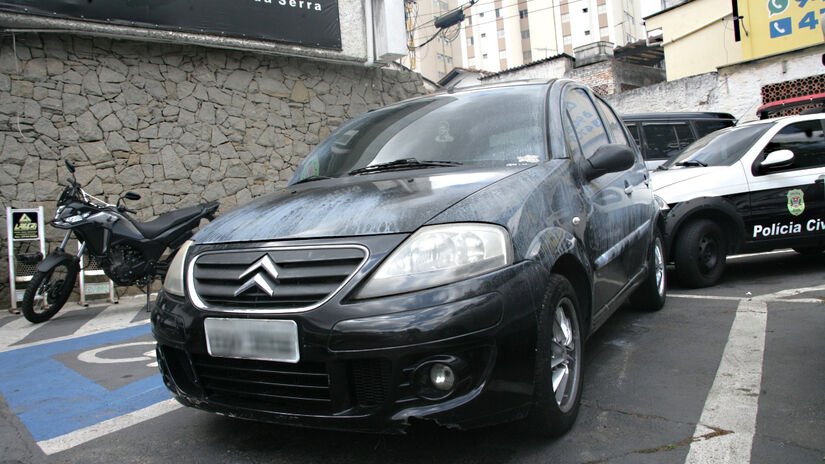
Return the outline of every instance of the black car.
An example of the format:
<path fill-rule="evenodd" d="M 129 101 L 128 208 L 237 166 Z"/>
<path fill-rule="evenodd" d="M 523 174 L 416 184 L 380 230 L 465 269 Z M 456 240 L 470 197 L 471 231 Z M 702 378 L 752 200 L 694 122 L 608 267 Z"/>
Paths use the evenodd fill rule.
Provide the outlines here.
<path fill-rule="evenodd" d="M 633 150 L 627 132 L 611 108 L 585 87 L 568 80 L 482 87 L 412 99 L 361 115 L 340 127 L 308 156 L 286 188 L 221 216 L 198 233 L 175 258 L 151 316 L 161 371 L 168 389 L 185 405 L 232 416 L 290 425 L 347 430 L 401 432 L 412 418 L 465 428 L 528 417 L 540 433 L 559 435 L 572 426 L 580 403 L 584 341 L 627 299 L 648 310 L 660 309 L 666 297 L 661 222 L 641 156 Z"/>
<path fill-rule="evenodd" d="M 698 139 L 714 131 L 735 125 L 736 121 L 735 117 L 728 113 L 712 112 L 663 112 L 661 113 L 642 113 L 621 115 L 622 119 L 640 149 L 649 169 L 654 169 L 669 159 L 677 155 L 689 145 Z"/>

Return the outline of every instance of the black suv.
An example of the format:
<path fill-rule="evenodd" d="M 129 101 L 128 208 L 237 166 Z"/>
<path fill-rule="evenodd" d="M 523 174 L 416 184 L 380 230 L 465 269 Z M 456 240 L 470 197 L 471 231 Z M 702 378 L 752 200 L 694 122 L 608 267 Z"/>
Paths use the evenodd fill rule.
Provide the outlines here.
<path fill-rule="evenodd" d="M 414 417 L 456 427 L 474 427 L 528 416 L 537 431 L 555 436 L 569 429 L 576 417 L 581 396 L 584 341 L 627 299 L 648 310 L 661 309 L 666 297 L 661 219 L 649 183 L 648 172 L 612 108 L 585 87 L 568 80 L 474 88 L 417 98 L 363 114 L 338 128 L 305 159 L 286 188 L 225 214 L 201 230 L 175 257 L 151 316 L 161 371 L 166 385 L 184 405 L 239 417 L 292 425 L 349 430 L 400 432 Z"/>
<path fill-rule="evenodd" d="M 698 139 L 714 131 L 735 125 L 737 120 L 730 114 L 713 112 L 666 112 L 658 113 L 625 114 L 621 117 L 640 149 L 649 169 L 654 169 L 669 159 L 677 155 L 685 148 Z"/>

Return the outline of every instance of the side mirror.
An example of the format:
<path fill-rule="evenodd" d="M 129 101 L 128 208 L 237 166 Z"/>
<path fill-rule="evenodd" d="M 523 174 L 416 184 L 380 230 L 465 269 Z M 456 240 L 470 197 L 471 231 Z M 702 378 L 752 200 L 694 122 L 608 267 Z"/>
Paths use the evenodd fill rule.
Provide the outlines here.
<path fill-rule="evenodd" d="M 786 149 L 770 152 L 759 165 L 761 169 L 768 169 L 786 167 L 792 164 L 795 156 L 793 151 Z"/>
<path fill-rule="evenodd" d="M 129 200 L 138 200 L 142 197 L 140 195 L 134 192 L 128 191 L 123 194 L 122 198 Z"/>
<path fill-rule="evenodd" d="M 585 163 L 584 168 L 584 174 L 588 181 L 609 173 L 622 171 L 632 168 L 636 161 L 634 152 L 626 145 L 620 144 L 608 144 L 600 147 L 597 150 Z"/>

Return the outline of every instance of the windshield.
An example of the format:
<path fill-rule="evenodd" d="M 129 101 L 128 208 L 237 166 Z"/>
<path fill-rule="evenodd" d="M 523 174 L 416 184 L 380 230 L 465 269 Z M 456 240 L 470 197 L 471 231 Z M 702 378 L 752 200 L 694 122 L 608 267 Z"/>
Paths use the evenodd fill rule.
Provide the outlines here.
<path fill-rule="evenodd" d="M 756 141 L 771 127 L 773 123 L 758 123 L 750 125 L 730 127 L 713 132 L 699 139 L 687 147 L 682 153 L 663 164 L 662 168 L 666 169 L 672 166 L 728 166 L 739 160 Z"/>
<path fill-rule="evenodd" d="M 366 167 L 386 164 L 393 169 L 411 169 L 455 165 L 476 165 L 499 166 L 538 163 L 545 155 L 544 116 L 545 86 L 526 85 L 516 87 L 490 89 L 427 97 L 366 113 L 346 123 L 335 131 L 312 151 L 298 168 L 290 184 L 317 177 L 337 177 L 378 171 L 378 169 L 361 169 Z"/>

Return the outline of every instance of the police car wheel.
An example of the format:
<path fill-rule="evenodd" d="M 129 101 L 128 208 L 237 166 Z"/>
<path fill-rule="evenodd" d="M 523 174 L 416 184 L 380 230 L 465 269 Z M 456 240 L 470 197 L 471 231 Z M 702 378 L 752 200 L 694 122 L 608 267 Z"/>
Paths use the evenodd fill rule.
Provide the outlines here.
<path fill-rule="evenodd" d="M 727 249 L 727 241 L 718 224 L 710 220 L 700 219 L 687 224 L 675 242 L 674 260 L 678 278 L 685 285 L 691 287 L 705 287 L 715 284 L 721 277 L 725 265 Z"/>
<path fill-rule="evenodd" d="M 817 255 L 823 253 L 824 250 L 825 252 L 825 247 L 807 247 L 803 248 L 793 248 L 794 251 L 800 254 L 807 255 Z"/>

